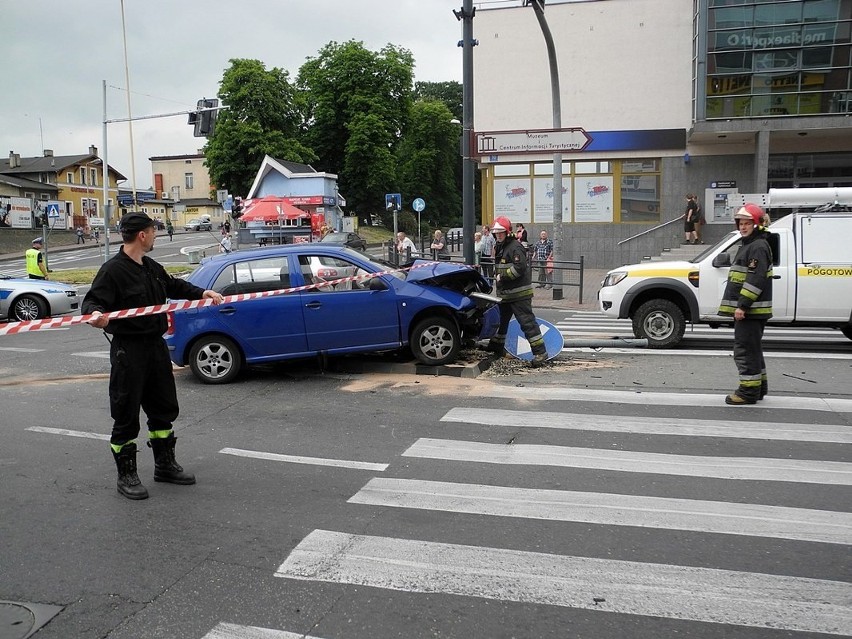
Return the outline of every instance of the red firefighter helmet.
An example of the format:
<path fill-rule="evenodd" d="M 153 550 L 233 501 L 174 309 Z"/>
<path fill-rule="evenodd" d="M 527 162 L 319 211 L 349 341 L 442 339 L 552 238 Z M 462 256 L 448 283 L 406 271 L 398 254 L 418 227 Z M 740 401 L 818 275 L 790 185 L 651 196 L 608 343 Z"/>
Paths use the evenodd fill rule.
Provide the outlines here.
<path fill-rule="evenodd" d="M 753 221 L 756 227 L 763 224 L 766 218 L 766 215 L 763 209 L 758 205 L 750 203 L 747 203 L 737 211 L 734 216 L 734 221 L 736 226 L 736 220 L 741 219 L 748 219 Z"/>
<path fill-rule="evenodd" d="M 511 232 L 512 225 L 508 218 L 503 216 L 495 218 L 495 219 L 491 229 L 493 233 L 502 232 L 507 234 Z"/>

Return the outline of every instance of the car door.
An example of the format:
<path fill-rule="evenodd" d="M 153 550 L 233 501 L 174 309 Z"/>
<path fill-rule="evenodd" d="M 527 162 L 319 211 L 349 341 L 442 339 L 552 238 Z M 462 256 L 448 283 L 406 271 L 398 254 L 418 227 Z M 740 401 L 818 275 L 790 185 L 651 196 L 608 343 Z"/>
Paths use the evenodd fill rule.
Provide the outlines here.
<path fill-rule="evenodd" d="M 308 347 L 311 351 L 340 351 L 373 350 L 396 347 L 400 343 L 396 293 L 385 281 L 379 280 L 381 289 L 371 288 L 369 279 L 354 281 L 350 280 L 334 284 L 326 283 L 345 278 L 367 275 L 371 272 L 365 264 L 359 264 L 345 257 L 335 256 L 318 252 L 298 255 L 299 268 L 305 282 L 316 287 L 303 292 L 301 296 Z"/>
<path fill-rule="evenodd" d="M 248 360 L 293 356 L 306 353 L 308 349 L 299 293 L 290 293 L 224 304 L 208 307 L 209 312 L 214 313 L 225 334 L 230 335 L 241 344 Z M 218 277 L 213 288 L 225 295 L 253 293 L 290 288 L 290 264 L 287 255 L 263 259 L 247 259 L 230 264 Z"/>

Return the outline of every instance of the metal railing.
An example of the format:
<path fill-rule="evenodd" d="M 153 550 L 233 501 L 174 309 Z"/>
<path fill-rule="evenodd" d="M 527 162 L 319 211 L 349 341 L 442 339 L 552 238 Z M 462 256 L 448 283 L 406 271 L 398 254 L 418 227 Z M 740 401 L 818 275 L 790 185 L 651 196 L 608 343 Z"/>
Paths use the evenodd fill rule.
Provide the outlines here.
<path fill-rule="evenodd" d="M 532 284 L 542 283 L 551 285 L 555 288 L 568 287 L 578 288 L 578 303 L 583 304 L 584 278 L 584 256 L 580 256 L 578 260 L 553 260 L 543 263 L 533 259 L 529 254 L 528 263 L 531 273 Z M 410 249 L 402 253 L 398 252 L 394 243 L 388 242 L 383 244 L 382 252 L 386 260 L 398 266 L 407 264 L 416 259 L 424 259 L 462 264 L 466 263 L 461 255 L 438 256 L 436 252 L 428 249 L 413 256 Z M 479 264 L 474 265 L 493 286 L 494 282 L 494 263 L 493 258 L 480 258 Z M 562 281 L 558 284 L 553 284 L 553 274 L 556 270 L 562 274 Z M 541 271 L 543 267 L 545 278 L 541 282 Z M 573 272 L 578 275 L 572 277 Z M 548 268 L 550 277 L 548 278 Z"/>
<path fill-rule="evenodd" d="M 627 238 L 618 242 L 617 245 L 621 245 L 632 240 L 650 233 L 667 226 L 675 222 L 682 221 L 686 215 L 681 215 L 681 216 L 665 222 Z"/>

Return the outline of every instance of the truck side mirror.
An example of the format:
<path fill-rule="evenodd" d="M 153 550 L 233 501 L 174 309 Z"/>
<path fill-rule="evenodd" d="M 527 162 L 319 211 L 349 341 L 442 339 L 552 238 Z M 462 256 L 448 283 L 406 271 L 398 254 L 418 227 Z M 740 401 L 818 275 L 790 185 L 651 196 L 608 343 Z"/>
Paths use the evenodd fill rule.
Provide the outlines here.
<path fill-rule="evenodd" d="M 712 262 L 712 266 L 718 268 L 727 267 L 731 267 L 731 261 L 730 256 L 727 252 L 723 252 L 714 257 Z"/>

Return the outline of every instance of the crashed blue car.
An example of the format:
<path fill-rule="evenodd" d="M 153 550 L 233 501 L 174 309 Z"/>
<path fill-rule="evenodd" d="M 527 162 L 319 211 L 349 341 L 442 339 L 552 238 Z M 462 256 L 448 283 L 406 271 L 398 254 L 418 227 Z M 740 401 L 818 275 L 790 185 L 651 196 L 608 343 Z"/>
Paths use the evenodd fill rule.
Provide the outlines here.
<path fill-rule="evenodd" d="M 427 365 L 441 365 L 455 362 L 464 343 L 491 337 L 497 331 L 499 316 L 489 284 L 476 270 L 460 264 L 416 261 L 411 269 L 385 273 L 395 267 L 347 247 L 321 243 L 305 243 L 234 252 L 204 259 L 187 280 L 205 289 L 213 289 L 226 296 L 308 286 L 307 290 L 171 313 L 166 341 L 174 364 L 188 366 L 203 383 L 216 384 L 232 382 L 246 365 L 315 356 L 388 351 L 409 348 L 416 359 Z"/>

